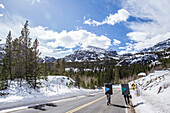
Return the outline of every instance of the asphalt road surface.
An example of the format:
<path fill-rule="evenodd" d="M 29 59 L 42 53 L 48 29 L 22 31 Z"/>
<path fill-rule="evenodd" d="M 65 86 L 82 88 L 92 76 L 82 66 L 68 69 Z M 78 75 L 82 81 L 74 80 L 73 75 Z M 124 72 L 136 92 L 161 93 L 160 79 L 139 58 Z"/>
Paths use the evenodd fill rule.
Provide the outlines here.
<path fill-rule="evenodd" d="M 41 112 L 46 113 L 83 113 L 127 113 L 128 110 L 126 110 L 130 108 L 129 107 L 125 105 L 124 99 L 122 95 L 120 90 L 116 89 L 117 90 L 113 90 L 113 94 L 111 97 L 111 105 L 107 105 L 106 102 L 106 97 L 103 92 L 98 93 L 84 96 L 67 99 L 58 101 L 53 101 L 53 102 L 40 105 L 31 106 L 31 107 L 18 110 L 12 111 L 12 113 L 37 113 Z"/>

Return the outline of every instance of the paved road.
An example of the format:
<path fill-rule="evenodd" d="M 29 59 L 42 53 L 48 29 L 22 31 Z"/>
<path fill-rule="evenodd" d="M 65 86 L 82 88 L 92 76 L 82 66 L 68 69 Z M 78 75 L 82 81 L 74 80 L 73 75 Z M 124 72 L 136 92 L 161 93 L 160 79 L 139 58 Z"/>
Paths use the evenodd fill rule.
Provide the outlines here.
<path fill-rule="evenodd" d="M 121 94 L 120 90 L 114 90 L 114 94 L 111 97 L 111 105 L 106 105 L 106 97 L 103 93 L 98 93 L 80 97 L 77 97 L 69 99 L 53 102 L 45 104 L 34 106 L 28 108 L 15 111 L 12 112 L 15 113 L 37 113 L 41 112 L 46 113 L 73 113 L 71 112 L 80 113 L 126 113 L 127 108 L 128 108 L 125 104 L 123 97 Z"/>

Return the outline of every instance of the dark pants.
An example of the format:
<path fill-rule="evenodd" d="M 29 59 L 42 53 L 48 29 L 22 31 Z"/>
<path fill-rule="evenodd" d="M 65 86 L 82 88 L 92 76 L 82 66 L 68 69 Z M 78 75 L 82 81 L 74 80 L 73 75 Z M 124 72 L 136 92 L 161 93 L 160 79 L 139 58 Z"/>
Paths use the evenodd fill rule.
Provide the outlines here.
<path fill-rule="evenodd" d="M 129 96 L 128 95 L 124 95 L 124 100 L 125 98 L 126 105 L 130 103 L 129 100 Z"/>
<path fill-rule="evenodd" d="M 112 95 L 107 95 L 107 105 L 110 104 L 111 96 Z"/>

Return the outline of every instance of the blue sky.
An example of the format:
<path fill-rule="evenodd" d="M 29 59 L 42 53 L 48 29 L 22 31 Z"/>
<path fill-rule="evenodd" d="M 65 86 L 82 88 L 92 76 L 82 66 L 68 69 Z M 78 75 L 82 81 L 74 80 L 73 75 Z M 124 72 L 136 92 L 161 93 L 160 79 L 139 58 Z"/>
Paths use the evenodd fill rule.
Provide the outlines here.
<path fill-rule="evenodd" d="M 39 49 L 42 53 L 41 57 L 48 56 L 53 56 L 57 58 L 73 53 L 75 50 L 87 47 L 89 45 L 107 49 L 111 49 L 116 50 L 119 54 L 128 53 L 134 53 L 151 46 L 159 42 L 170 38 L 170 26 L 169 22 L 170 18 L 170 6 L 169 8 L 170 1 L 168 0 L 154 1 L 156 0 L 110 0 L 0 0 L 0 37 L 3 44 L 7 35 L 10 29 L 12 32 L 12 37 L 15 38 L 20 36 L 20 32 L 26 20 L 30 21 L 29 22 L 30 36 L 33 40 L 37 37 L 40 43 Z"/>

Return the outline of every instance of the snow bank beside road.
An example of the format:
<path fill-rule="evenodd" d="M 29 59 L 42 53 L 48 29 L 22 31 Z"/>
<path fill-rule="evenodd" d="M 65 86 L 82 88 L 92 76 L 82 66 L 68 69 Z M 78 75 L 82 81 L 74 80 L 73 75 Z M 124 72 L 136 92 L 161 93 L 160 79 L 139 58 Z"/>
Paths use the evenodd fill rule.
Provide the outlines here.
<path fill-rule="evenodd" d="M 156 71 L 153 73 L 151 73 L 147 76 L 134 81 L 130 82 L 130 86 L 133 83 L 137 84 L 138 89 L 140 96 L 137 96 L 137 92 L 135 88 L 135 90 L 131 90 L 132 98 L 133 96 L 132 100 L 136 113 L 170 113 L 170 71 L 166 70 L 162 70 L 164 71 Z"/>
<path fill-rule="evenodd" d="M 72 96 L 76 96 L 83 95 L 93 92 L 99 91 L 100 90 L 95 90 L 79 89 L 74 87 L 74 80 L 73 80 L 70 78 L 63 76 L 48 76 L 48 81 L 44 80 L 41 79 L 40 82 L 42 83 L 40 88 L 35 90 L 29 87 L 27 83 L 23 81 L 22 87 L 21 88 L 17 79 L 11 82 L 11 83 L 8 89 L 6 90 L 0 91 L 2 93 L 9 93 L 9 95 L 4 96 L 0 96 L 0 110 L 9 108 L 21 106 L 25 106 L 33 104 L 43 103 L 52 101 L 65 98 L 68 98 Z"/>

